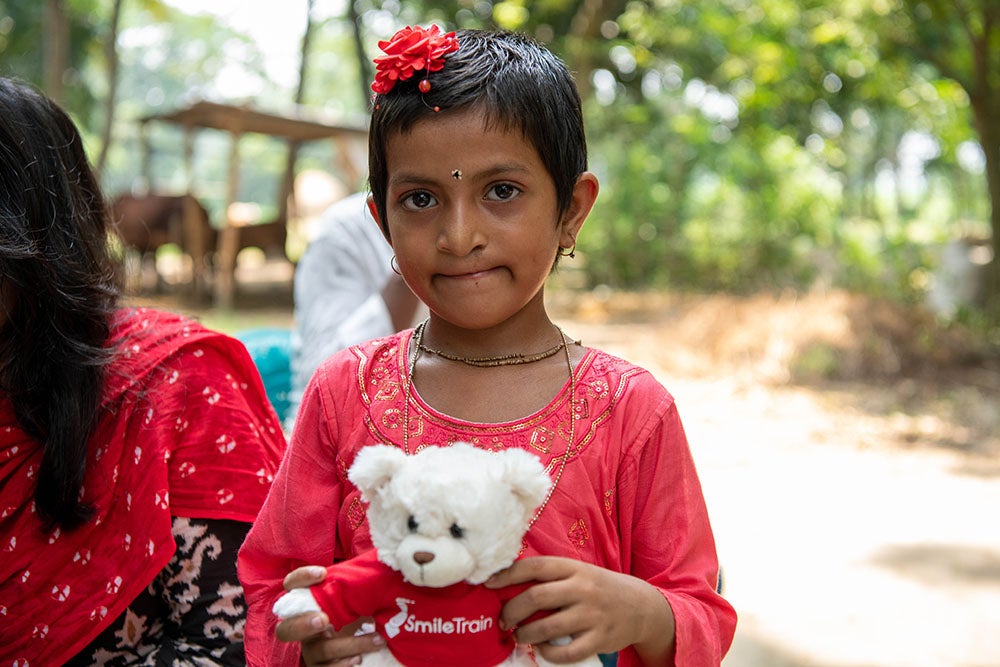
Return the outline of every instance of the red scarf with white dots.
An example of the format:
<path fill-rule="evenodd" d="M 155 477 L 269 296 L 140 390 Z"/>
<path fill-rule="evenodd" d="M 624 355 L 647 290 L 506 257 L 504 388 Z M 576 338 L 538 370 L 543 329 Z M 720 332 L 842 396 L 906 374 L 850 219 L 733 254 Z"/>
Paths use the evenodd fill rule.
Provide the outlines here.
<path fill-rule="evenodd" d="M 0 393 L 0 665 L 59 664 L 74 655 L 116 618 L 170 560 L 176 548 L 171 533 L 171 516 L 252 522 L 265 496 L 285 446 L 280 426 L 267 400 L 259 375 L 242 343 L 179 316 L 148 309 L 122 310 L 115 319 L 112 342 L 118 350 L 107 377 L 98 427 L 90 442 L 82 498 L 96 510 L 92 520 L 75 531 L 44 530 L 34 508 L 33 494 L 43 449 L 18 426 L 9 401 Z"/>

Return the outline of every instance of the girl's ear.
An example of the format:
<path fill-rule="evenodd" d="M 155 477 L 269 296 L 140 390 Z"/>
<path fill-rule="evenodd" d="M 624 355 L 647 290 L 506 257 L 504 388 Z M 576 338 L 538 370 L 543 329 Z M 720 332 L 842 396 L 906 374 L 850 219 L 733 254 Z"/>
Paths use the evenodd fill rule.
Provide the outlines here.
<path fill-rule="evenodd" d="M 383 236 L 390 245 L 391 246 L 392 242 L 387 228 L 380 219 L 379 213 L 373 197 L 370 193 L 365 200 L 369 211 L 375 223 L 378 227 Z"/>
<path fill-rule="evenodd" d="M 569 207 L 563 215 L 561 223 L 560 247 L 571 248 L 575 246 L 577 236 L 590 213 L 596 200 L 599 190 L 599 182 L 595 174 L 586 170 L 578 178 L 575 184 L 571 201 Z"/>

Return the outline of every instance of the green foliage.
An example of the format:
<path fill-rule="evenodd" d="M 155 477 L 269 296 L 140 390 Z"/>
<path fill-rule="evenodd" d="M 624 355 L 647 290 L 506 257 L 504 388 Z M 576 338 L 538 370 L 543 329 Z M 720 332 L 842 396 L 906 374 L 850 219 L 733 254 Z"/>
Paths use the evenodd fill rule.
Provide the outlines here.
<path fill-rule="evenodd" d="M 0 74 L 22 79 L 42 88 L 44 82 L 44 22 L 45 2 L 24 0 L 0 0 Z M 86 82 L 83 70 L 92 54 L 101 29 L 100 21 L 93 11 L 98 0 L 68 0 L 64 2 L 70 41 L 65 45 L 69 66 L 62 75 L 65 92 L 64 104 L 78 122 L 88 125 L 94 121 L 95 98 Z"/>

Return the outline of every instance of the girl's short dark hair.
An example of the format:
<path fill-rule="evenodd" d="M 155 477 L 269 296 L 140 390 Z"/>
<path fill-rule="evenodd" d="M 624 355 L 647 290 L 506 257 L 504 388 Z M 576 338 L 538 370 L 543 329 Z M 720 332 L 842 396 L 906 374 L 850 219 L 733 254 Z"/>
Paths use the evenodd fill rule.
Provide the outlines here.
<path fill-rule="evenodd" d="M 0 325 L 0 389 L 11 401 L 20 427 L 43 445 L 43 456 L 36 478 L 35 506 L 43 520 L 70 529 L 85 521 L 91 512 L 79 499 L 86 463 L 87 443 L 97 423 L 105 369 L 111 354 L 107 347 L 111 315 L 117 305 L 116 273 L 108 248 L 109 223 L 105 201 L 86 156 L 81 138 L 72 120 L 55 103 L 25 83 L 0 77 L 0 280 L 6 300 L 2 305 L 6 322 Z"/>
<path fill-rule="evenodd" d="M 563 62 L 546 48 L 523 34 L 501 31 L 463 30 L 456 33 L 460 48 L 446 56 L 444 68 L 425 76 L 420 71 L 410 79 L 397 83 L 388 93 L 375 95 L 369 138 L 369 185 L 384 228 L 386 223 L 387 171 L 386 160 L 387 142 L 392 133 L 406 133 L 421 119 L 441 113 L 472 109 L 481 110 L 488 125 L 508 130 L 519 129 L 536 150 L 555 184 L 560 215 L 568 210 L 577 178 L 587 169 L 587 152 L 580 98 L 572 77 Z M 424 95 L 417 85 L 425 77 L 431 82 L 432 89 Z"/>

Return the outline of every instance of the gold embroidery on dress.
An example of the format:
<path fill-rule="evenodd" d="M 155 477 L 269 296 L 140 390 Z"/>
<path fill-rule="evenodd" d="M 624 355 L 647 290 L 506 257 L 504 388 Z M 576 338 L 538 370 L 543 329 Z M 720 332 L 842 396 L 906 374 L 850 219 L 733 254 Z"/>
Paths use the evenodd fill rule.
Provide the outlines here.
<path fill-rule="evenodd" d="M 394 401 L 400 393 L 399 383 L 394 381 L 383 382 L 381 387 L 376 392 L 374 398 L 375 401 Z"/>
<path fill-rule="evenodd" d="M 359 496 L 355 496 L 352 500 L 347 510 L 347 515 L 351 529 L 356 530 L 361 526 L 365 519 L 365 511 Z"/>
<path fill-rule="evenodd" d="M 617 488 L 613 487 L 604 493 L 604 508 L 606 513 L 610 516 L 612 513 L 616 489 Z"/>
<path fill-rule="evenodd" d="M 411 397 L 409 438 L 425 437 L 442 429 L 450 435 L 457 432 L 460 440 L 469 441 L 476 436 L 481 447 L 492 449 L 512 447 L 527 447 L 543 456 L 558 455 L 563 451 L 559 439 L 565 440 L 570 420 L 557 421 L 555 416 L 566 409 L 565 403 L 555 402 L 540 412 L 513 424 L 478 424 L 462 427 L 446 416 L 428 410 L 418 397 Z M 366 428 L 377 441 L 399 445 L 402 441 L 402 405 L 394 406 L 399 402 L 406 371 L 405 346 L 401 340 L 389 346 L 372 345 L 354 349 L 360 363 L 357 378 L 363 401 L 369 408 L 364 420 Z M 647 371 L 637 368 L 628 368 L 611 384 L 603 374 L 611 372 L 619 363 L 602 352 L 589 350 L 576 369 L 581 379 L 591 373 L 598 375 L 585 384 L 573 399 L 573 413 L 577 424 L 571 459 L 576 457 L 593 442 L 602 425 L 607 421 L 633 376 Z M 437 443 L 428 442 L 419 442 L 418 448 Z"/>
<path fill-rule="evenodd" d="M 547 454 L 550 452 L 556 433 L 545 427 L 540 426 L 533 430 L 529 442 L 533 448 L 542 453 Z"/>
<path fill-rule="evenodd" d="M 385 428 L 392 430 L 400 428 L 403 418 L 402 411 L 397 408 L 389 408 L 382 414 L 381 423 Z"/>
<path fill-rule="evenodd" d="M 570 541 L 576 546 L 581 548 L 585 546 L 590 537 L 589 532 L 583 519 L 579 519 L 571 525 L 568 534 Z"/>
<path fill-rule="evenodd" d="M 594 398 L 599 399 L 605 398 L 609 394 L 610 389 L 606 380 L 602 379 L 598 379 L 588 383 L 587 388 L 588 394 Z"/>

